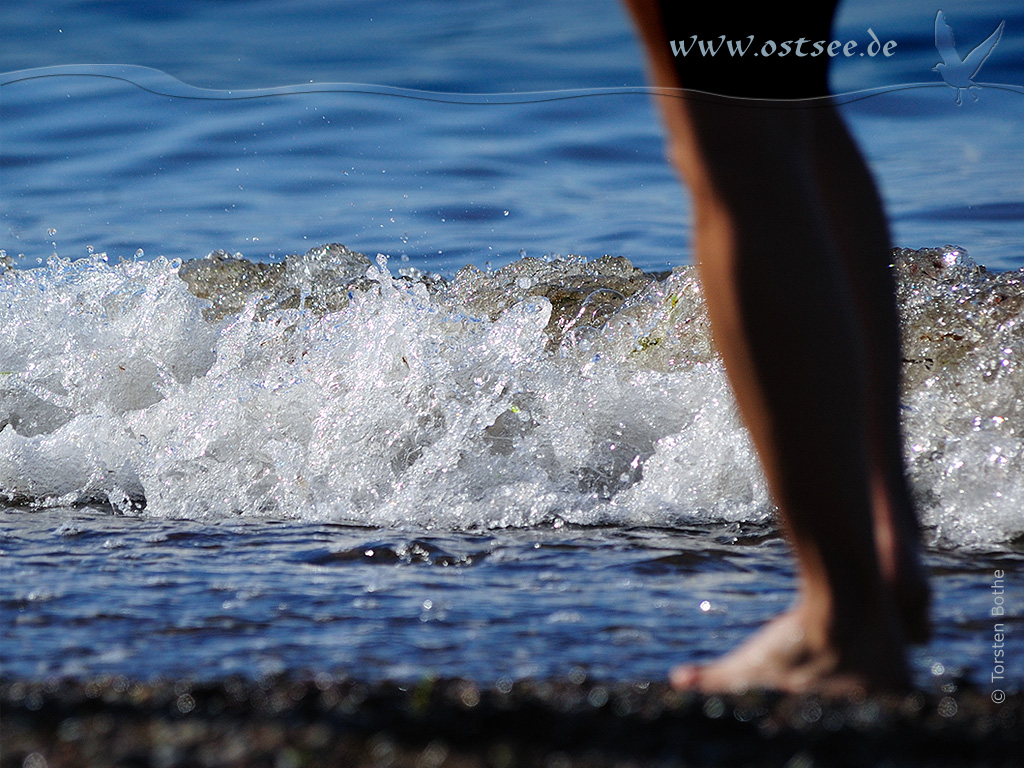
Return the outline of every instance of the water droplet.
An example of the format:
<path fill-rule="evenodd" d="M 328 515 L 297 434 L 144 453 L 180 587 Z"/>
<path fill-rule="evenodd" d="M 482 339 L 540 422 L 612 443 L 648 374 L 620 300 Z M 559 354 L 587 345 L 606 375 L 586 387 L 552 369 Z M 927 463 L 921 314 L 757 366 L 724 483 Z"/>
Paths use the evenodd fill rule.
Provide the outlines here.
<path fill-rule="evenodd" d="M 463 705 L 468 708 L 472 708 L 476 706 L 480 703 L 480 696 L 479 692 L 472 683 L 467 683 L 463 685 L 460 694 L 460 699 Z"/>
<path fill-rule="evenodd" d="M 57 234 L 57 230 L 54 228 L 50 228 L 47 230 L 47 234 L 50 238 L 51 237 L 55 236 Z"/>
<path fill-rule="evenodd" d="M 142 258 L 144 255 L 144 249 L 140 248 L 136 250 L 135 254 L 134 254 L 136 258 Z"/>
<path fill-rule="evenodd" d="M 179 711 L 183 714 L 189 714 L 195 707 L 195 701 L 193 697 L 186 693 L 179 696 L 176 703 Z"/>
<path fill-rule="evenodd" d="M 945 697 L 940 702 L 938 706 L 938 714 L 943 717 L 948 718 L 956 715 L 958 711 L 958 705 L 955 699 L 951 697 Z"/>
<path fill-rule="evenodd" d="M 717 719 L 723 716 L 725 712 L 725 705 L 721 699 L 717 697 L 710 697 L 705 702 L 703 706 L 703 711 L 706 716 L 712 719 Z"/>
<path fill-rule="evenodd" d="M 708 612 L 711 608 L 711 604 L 709 600 L 705 600 L 700 603 L 700 609 L 704 612 Z"/>

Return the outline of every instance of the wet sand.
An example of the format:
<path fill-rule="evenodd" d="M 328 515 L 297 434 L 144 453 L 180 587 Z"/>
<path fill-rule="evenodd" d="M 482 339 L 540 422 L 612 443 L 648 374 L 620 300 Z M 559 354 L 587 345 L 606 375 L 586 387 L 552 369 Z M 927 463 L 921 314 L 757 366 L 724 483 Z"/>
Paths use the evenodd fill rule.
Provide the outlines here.
<path fill-rule="evenodd" d="M 139 683 L 120 677 L 89 681 L 5 682 L 0 686 L 0 768 L 79 766 L 233 766 L 286 768 L 312 766 L 394 766 L 398 768 L 472 768 L 713 765 L 868 766 L 882 763 L 918 766 L 1011 766 L 1024 751 L 1024 693 L 1010 693 L 1002 704 L 993 703 L 989 691 L 950 683 L 941 691 L 839 703 L 814 698 L 761 695 L 725 698 L 673 693 L 660 683 L 601 683 L 581 679 L 503 683 L 485 688 L 467 680 L 427 680 L 414 685 L 337 680 L 322 675 L 314 678 L 230 679 L 213 683 L 164 682 Z"/>

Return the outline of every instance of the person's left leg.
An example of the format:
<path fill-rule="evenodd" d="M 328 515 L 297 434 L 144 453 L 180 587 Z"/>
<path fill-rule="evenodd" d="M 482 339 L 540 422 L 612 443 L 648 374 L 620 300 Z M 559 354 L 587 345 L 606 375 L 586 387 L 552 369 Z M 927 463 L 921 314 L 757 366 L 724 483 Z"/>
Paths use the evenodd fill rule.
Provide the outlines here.
<path fill-rule="evenodd" d="M 794 608 L 773 620 L 737 650 L 709 664 L 680 666 L 671 675 L 676 686 L 714 692 L 759 688 L 836 693 L 906 686 L 909 678 L 904 655 L 904 638 L 891 593 L 881 576 L 876 552 L 870 487 L 866 345 L 844 269 L 819 194 L 811 160 L 811 120 L 804 109 L 741 106 L 682 98 L 661 101 L 664 109 L 673 111 L 673 157 L 691 189 L 695 213 L 695 249 L 714 333 L 742 415 L 756 445 L 798 565 L 798 595 Z"/>
<path fill-rule="evenodd" d="M 892 593 L 881 574 L 875 544 L 869 457 L 866 343 L 813 171 L 810 120 L 803 110 L 766 109 L 764 103 L 739 109 L 699 98 L 658 98 L 669 132 L 669 155 L 690 186 L 695 208 L 695 247 L 716 338 L 745 421 L 755 441 L 799 565 L 799 595 L 795 607 L 774 620 L 734 652 L 708 665 L 677 668 L 671 677 L 676 686 L 726 692 L 751 687 L 838 692 L 904 686 L 908 680 L 903 635 Z M 647 47 L 655 85 L 672 88 L 682 84 L 668 48 L 659 5 L 630 0 Z"/>

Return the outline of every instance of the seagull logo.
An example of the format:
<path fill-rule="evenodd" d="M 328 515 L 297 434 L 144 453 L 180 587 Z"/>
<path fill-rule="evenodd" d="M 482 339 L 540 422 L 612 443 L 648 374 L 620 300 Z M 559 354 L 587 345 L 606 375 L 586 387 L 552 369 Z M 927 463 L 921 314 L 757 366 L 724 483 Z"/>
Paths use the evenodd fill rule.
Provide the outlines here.
<path fill-rule="evenodd" d="M 999 41 L 1006 21 L 1001 21 L 996 30 L 962 59 L 956 49 L 952 30 L 946 21 L 944 14 L 940 9 L 936 15 L 934 31 L 935 45 L 942 59 L 933 69 L 941 75 L 945 83 L 956 90 L 956 105 L 962 105 L 962 91 L 967 90 L 976 102 L 979 98 L 969 90 L 972 88 L 980 88 L 973 80 L 982 65 Z"/>

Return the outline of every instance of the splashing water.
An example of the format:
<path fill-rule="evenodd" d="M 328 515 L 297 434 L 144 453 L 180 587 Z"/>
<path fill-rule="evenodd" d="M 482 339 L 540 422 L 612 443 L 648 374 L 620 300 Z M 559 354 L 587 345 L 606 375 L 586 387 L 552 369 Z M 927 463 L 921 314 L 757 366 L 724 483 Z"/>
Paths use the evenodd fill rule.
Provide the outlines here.
<path fill-rule="evenodd" d="M 662 526 L 719 521 L 765 522 L 773 514 L 765 483 L 712 344 L 701 289 L 691 266 L 654 277 L 617 258 L 523 259 L 495 272 L 463 268 L 451 280 L 405 268 L 393 274 L 386 263 L 332 244 L 270 265 L 219 254 L 183 264 L 161 258 L 112 264 L 98 257 L 72 262 L 54 258 L 43 268 L 0 272 L 0 500 L 43 507 L 107 502 L 118 512 L 176 519 L 253 515 L 388 526 L 411 522 L 419 527 L 460 530 L 570 523 Z M 894 251 L 904 338 L 906 455 L 924 521 L 936 541 L 957 546 L 1008 544 L 1024 534 L 1024 476 L 1022 272 L 988 273 L 957 248 Z"/>

